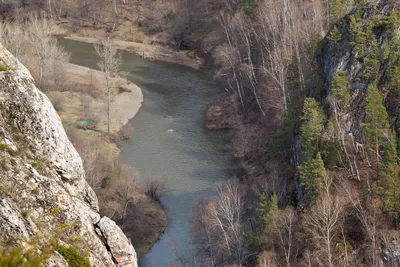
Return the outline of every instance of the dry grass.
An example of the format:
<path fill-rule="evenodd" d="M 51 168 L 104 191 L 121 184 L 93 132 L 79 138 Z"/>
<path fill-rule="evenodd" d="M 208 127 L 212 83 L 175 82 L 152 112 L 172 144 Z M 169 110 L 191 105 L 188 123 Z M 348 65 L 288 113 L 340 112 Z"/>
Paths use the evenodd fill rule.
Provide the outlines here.
<path fill-rule="evenodd" d="M 137 206 L 140 211 L 139 215 L 138 213 L 134 214 L 131 223 L 123 226 L 123 230 L 128 233 L 129 238 L 131 239 L 136 251 L 139 258 L 149 251 L 157 240 L 164 231 L 168 223 L 168 219 L 160 203 L 152 201 L 149 197 L 145 196 L 138 202 Z"/>

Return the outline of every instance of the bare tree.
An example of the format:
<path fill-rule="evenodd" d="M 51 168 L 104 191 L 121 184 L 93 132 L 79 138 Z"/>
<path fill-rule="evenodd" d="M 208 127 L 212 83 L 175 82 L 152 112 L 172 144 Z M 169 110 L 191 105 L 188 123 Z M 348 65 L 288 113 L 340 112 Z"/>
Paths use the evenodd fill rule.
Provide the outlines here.
<path fill-rule="evenodd" d="M 320 266 L 327 266 L 331 267 L 336 266 L 337 255 L 335 252 L 334 240 L 339 232 L 337 230 L 339 225 L 342 207 L 337 198 L 334 198 L 331 192 L 332 178 L 327 174 L 323 175 L 322 191 L 317 201 L 318 203 L 309 213 L 305 215 L 304 220 L 305 228 L 309 231 L 316 249 L 315 258 L 319 265 Z"/>
<path fill-rule="evenodd" d="M 207 202 L 200 202 L 197 206 L 198 210 L 193 213 L 197 216 L 192 218 L 192 235 L 196 244 L 203 248 L 203 263 L 209 266 L 215 266 L 231 264 L 235 264 L 239 265 L 243 264 L 248 255 L 246 248 L 246 243 L 244 237 L 243 221 L 244 205 L 244 192 L 236 178 L 225 183 L 221 183 L 216 186 L 217 195 L 214 201 Z M 195 239 L 196 236 L 201 238 Z"/>
<path fill-rule="evenodd" d="M 110 84 L 110 78 L 116 75 L 122 62 L 122 57 L 117 53 L 117 49 L 113 45 L 113 41 L 109 38 L 95 44 L 94 45 L 95 50 L 100 59 L 98 65 L 105 76 L 106 81 L 107 99 L 107 133 L 110 134 L 111 120 L 110 113 L 111 91 L 112 88 Z"/>
<path fill-rule="evenodd" d="M 156 201 L 160 201 L 162 197 L 166 196 L 170 193 L 170 189 L 168 183 L 168 179 L 166 175 L 160 176 L 158 177 L 147 175 L 144 178 L 143 189 L 146 195 L 147 195 L 151 198 Z"/>
<path fill-rule="evenodd" d="M 293 208 L 288 207 L 277 219 L 273 220 L 273 230 L 277 233 L 279 241 L 279 246 L 283 253 L 286 267 L 292 266 L 292 264 L 296 258 L 299 252 L 298 243 L 299 243 L 298 236 L 298 224 L 299 224 L 297 216 Z"/>
<path fill-rule="evenodd" d="M 6 23 L 0 23 L 0 40 L 23 64 L 27 66 L 39 84 L 43 86 L 44 80 L 51 86 L 55 85 L 58 87 L 62 86 L 66 80 L 65 70 L 63 71 L 65 64 L 69 61 L 70 55 L 61 47 L 57 43 L 57 39 L 51 36 L 51 29 L 47 20 L 34 17 L 30 17 L 28 21 L 24 22 Z"/>

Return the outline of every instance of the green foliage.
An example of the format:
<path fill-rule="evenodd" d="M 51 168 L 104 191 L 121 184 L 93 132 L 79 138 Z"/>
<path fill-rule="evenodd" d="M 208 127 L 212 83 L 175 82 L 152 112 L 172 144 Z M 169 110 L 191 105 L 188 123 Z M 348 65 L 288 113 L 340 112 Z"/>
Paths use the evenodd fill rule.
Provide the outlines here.
<path fill-rule="evenodd" d="M 333 78 L 332 83 L 332 97 L 333 99 L 339 107 L 340 109 L 344 109 L 349 103 L 351 96 L 350 91 L 347 87 L 348 76 L 347 72 L 339 70 Z"/>
<path fill-rule="evenodd" d="M 363 31 L 361 22 L 359 20 L 355 15 L 351 15 L 350 18 L 350 24 L 349 28 L 352 40 L 350 43 L 353 47 L 354 53 L 355 53 L 355 57 L 358 58 L 361 53 L 363 53 L 366 41 L 366 33 Z"/>
<path fill-rule="evenodd" d="M 306 73 L 305 78 L 305 87 L 306 91 L 302 93 L 309 97 L 316 97 L 320 95 L 324 90 L 324 81 L 323 76 L 324 78 L 323 69 L 321 63 L 317 58 L 321 57 L 324 45 L 323 40 L 321 36 L 317 34 L 313 34 L 310 41 L 308 51 L 308 55 L 312 55 L 310 63 L 309 68 Z M 300 113 L 301 105 L 299 105 L 299 108 L 295 111 L 297 115 L 296 117 L 298 118 L 298 114 Z M 296 95 L 297 100 L 299 95 Z"/>
<path fill-rule="evenodd" d="M 317 192 L 317 188 L 318 178 L 321 177 L 326 174 L 326 171 L 325 166 L 320 153 L 317 153 L 316 157 L 310 160 L 305 161 L 300 167 L 299 165 L 300 175 L 300 183 L 303 188 L 307 191 L 313 193 L 310 195 L 314 196 Z"/>
<path fill-rule="evenodd" d="M 334 26 L 333 30 L 330 33 L 328 37 L 328 39 L 334 43 L 336 46 L 338 50 L 339 48 L 339 43 L 342 39 L 342 35 L 338 29 L 337 26 Z"/>
<path fill-rule="evenodd" d="M 302 122 L 301 129 L 302 139 L 301 143 L 302 149 L 302 154 L 306 159 L 310 159 L 316 154 L 318 141 L 321 134 L 324 129 L 324 125 L 326 118 L 322 108 L 314 98 L 306 98 L 304 102 L 303 113 L 301 118 Z"/>
<path fill-rule="evenodd" d="M 385 60 L 387 60 L 389 65 L 389 69 L 388 74 L 390 80 L 389 85 L 390 89 L 394 89 L 397 94 L 400 94 L 400 39 L 397 30 L 392 30 L 388 35 L 384 43 L 384 52 L 383 50 Z"/>
<path fill-rule="evenodd" d="M 263 193 L 256 209 L 257 215 L 257 220 L 256 222 L 257 228 L 265 230 L 265 227 L 273 216 L 275 215 L 278 210 L 278 199 L 275 193 L 272 194 L 269 198 L 266 193 Z"/>
<path fill-rule="evenodd" d="M 383 207 L 383 211 L 388 214 L 391 219 L 397 224 L 400 222 L 400 167 L 398 164 L 397 158 L 398 158 L 396 146 L 397 144 L 396 140 L 396 136 L 393 132 L 390 136 L 390 140 L 386 141 L 382 145 L 384 151 L 382 159 L 382 163 L 381 167 L 379 171 L 379 179 L 377 183 L 374 188 L 376 193 L 382 197 Z"/>
<path fill-rule="evenodd" d="M 0 144 L 0 151 L 5 150 L 7 150 L 9 148 L 9 144 L 1 143 Z"/>
<path fill-rule="evenodd" d="M 400 65 L 397 65 L 391 68 L 389 75 L 390 77 L 390 81 L 389 86 L 390 88 L 395 90 L 396 94 L 399 95 L 400 93 Z"/>
<path fill-rule="evenodd" d="M 304 159 L 300 167 L 299 165 L 300 175 L 300 183 L 304 190 L 308 192 L 312 198 L 315 196 L 316 190 L 317 177 L 325 168 L 320 154 L 318 151 L 318 144 L 322 133 L 324 129 L 324 125 L 326 118 L 321 107 L 315 99 L 311 98 L 306 98 L 304 102 L 301 130 L 302 136 L 301 143 L 302 155 Z"/>
<path fill-rule="evenodd" d="M 266 193 L 263 193 L 258 204 L 256 208 L 256 214 L 257 218 L 256 223 L 256 228 L 254 232 L 246 232 L 245 235 L 247 241 L 247 245 L 251 248 L 252 251 L 259 252 L 262 246 L 262 241 L 261 236 L 267 232 L 267 226 L 275 215 L 277 214 L 278 210 L 278 198 L 274 192 L 269 198 Z"/>
<path fill-rule="evenodd" d="M 36 238 L 28 242 L 28 246 L 20 246 L 12 248 L 8 251 L 0 248 L 0 266 L 9 267 L 43 267 L 54 251 L 54 241 L 47 244 L 41 249 L 38 248 L 38 243 Z"/>
<path fill-rule="evenodd" d="M 342 144 L 339 138 L 328 138 L 330 139 L 323 140 L 321 147 L 321 155 L 327 168 L 338 166 L 339 166 L 343 163 L 340 160 L 341 155 L 344 153 Z"/>
<path fill-rule="evenodd" d="M 89 267 L 91 266 L 88 259 L 80 255 L 76 248 L 72 246 L 66 247 L 68 246 L 58 246 L 56 250 L 65 258 L 68 263 L 69 267 Z"/>
<path fill-rule="evenodd" d="M 366 34 L 367 44 L 365 44 L 365 47 L 367 47 L 366 53 L 368 53 L 367 55 L 364 59 L 364 67 L 363 65 L 364 76 L 367 78 L 373 78 L 377 77 L 379 69 L 379 47 L 378 42 L 372 30 L 372 26 L 368 26 Z"/>
<path fill-rule="evenodd" d="M 329 2 L 329 13 L 330 19 L 334 22 L 335 22 L 345 14 L 346 10 L 346 8 L 343 2 L 343 0 L 334 0 Z"/>
<path fill-rule="evenodd" d="M 379 144 L 381 143 L 381 139 L 385 138 L 388 135 L 389 131 L 388 114 L 383 104 L 383 98 L 376 85 L 372 83 L 369 88 L 368 96 L 366 100 L 365 111 L 366 116 L 365 123 L 362 124 L 362 132 L 364 136 L 367 146 L 372 149 L 378 154 Z"/>
<path fill-rule="evenodd" d="M 10 161 L 6 158 L 2 158 L 0 161 L 0 165 L 2 168 L 2 169 L 7 171 L 10 170 Z"/>
<path fill-rule="evenodd" d="M 0 63 L 0 71 L 8 71 L 13 69 L 8 67 L 9 66 L 1 65 Z"/>
<path fill-rule="evenodd" d="M 383 28 L 387 30 L 394 30 L 397 25 L 398 25 L 399 21 L 399 16 L 400 16 L 397 12 L 393 11 L 392 11 L 387 18 L 383 19 L 381 18 L 377 15 L 374 16 L 374 27 L 377 28 Z"/>
<path fill-rule="evenodd" d="M 35 168 L 40 174 L 44 175 L 45 173 L 45 164 L 41 161 L 33 161 L 31 164 L 33 168 Z"/>
<path fill-rule="evenodd" d="M 252 251 L 257 253 L 261 251 L 261 239 L 260 235 L 256 232 L 250 231 L 246 232 L 245 231 L 244 235 L 246 239 L 246 244 L 251 250 Z"/>
<path fill-rule="evenodd" d="M 40 267 L 44 266 L 40 259 L 41 258 L 36 255 L 35 256 L 31 250 L 29 254 L 24 255 L 24 250 L 20 247 L 16 248 L 12 248 L 8 253 L 0 251 L 0 266 L 17 267 Z"/>

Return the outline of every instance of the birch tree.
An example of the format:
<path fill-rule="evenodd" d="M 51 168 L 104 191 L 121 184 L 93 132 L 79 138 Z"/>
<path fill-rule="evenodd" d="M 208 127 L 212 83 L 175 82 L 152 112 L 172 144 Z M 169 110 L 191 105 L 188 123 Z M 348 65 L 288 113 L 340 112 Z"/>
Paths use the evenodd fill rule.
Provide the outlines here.
<path fill-rule="evenodd" d="M 111 91 L 112 87 L 110 83 L 111 83 L 111 78 L 116 75 L 122 62 L 122 58 L 117 52 L 117 50 L 113 44 L 112 40 L 108 39 L 102 41 L 95 44 L 94 45 L 96 55 L 100 58 L 98 65 L 101 70 L 104 74 L 106 80 L 107 102 L 107 133 L 110 134 L 111 120 L 110 108 L 111 96 Z"/>

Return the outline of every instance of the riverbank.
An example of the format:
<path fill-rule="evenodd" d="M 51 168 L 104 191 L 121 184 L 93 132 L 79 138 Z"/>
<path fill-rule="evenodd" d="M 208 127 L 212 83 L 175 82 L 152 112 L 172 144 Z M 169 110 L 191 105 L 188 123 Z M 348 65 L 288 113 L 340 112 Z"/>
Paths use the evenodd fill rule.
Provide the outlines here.
<path fill-rule="evenodd" d="M 106 85 L 106 81 L 103 72 L 69 63 L 64 67 L 69 80 L 74 81 L 73 87 L 66 91 L 58 91 L 50 92 L 50 95 L 63 100 L 63 108 L 58 112 L 64 121 L 70 124 L 79 126 L 86 120 L 93 120 L 97 131 L 104 134 L 107 130 L 107 116 L 106 112 L 107 108 L 106 93 L 105 89 Z M 123 128 L 136 114 L 142 105 L 143 99 L 143 94 L 140 88 L 126 79 L 121 77 L 111 78 L 110 83 L 115 87 L 112 91 L 112 99 L 110 108 L 111 120 L 111 125 L 110 130 L 111 134 L 116 135 L 120 133 Z"/>
<path fill-rule="evenodd" d="M 123 135 L 125 136 L 124 128 L 132 129 L 127 126 L 129 122 L 137 113 L 142 105 L 143 99 L 142 90 L 135 84 L 122 77 L 111 78 L 111 82 L 116 88 L 112 91 L 111 112 L 111 138 L 105 134 L 107 130 L 106 97 L 104 75 L 100 71 L 72 64 L 67 64 L 64 70 L 68 81 L 74 81 L 67 86 L 68 90 L 60 90 L 48 91 L 47 94 L 52 101 L 69 134 L 71 140 L 79 151 L 84 153 L 82 157 L 85 165 L 87 161 L 93 161 L 99 155 L 112 157 L 105 162 L 113 162 L 117 160 L 121 151 L 116 141 Z M 154 244 L 164 232 L 168 223 L 168 219 L 162 205 L 148 197 L 139 187 L 133 186 L 135 202 L 132 206 L 135 210 L 128 214 L 129 218 L 116 219 L 127 236 L 131 239 L 139 258 L 151 249 Z M 98 188 L 97 192 L 99 199 L 101 212 L 107 212 L 109 207 L 102 205 L 102 197 L 106 202 L 111 192 L 105 192 L 105 188 Z M 84 120 L 91 120 L 96 125 L 94 130 L 84 130 L 82 126 Z M 122 181 L 113 181 L 118 185 Z M 101 167 L 94 163 L 96 169 Z M 138 176 L 132 173 L 128 176 Z M 88 172 L 88 180 L 90 175 Z"/>
<path fill-rule="evenodd" d="M 166 47 L 158 45 L 153 45 L 135 42 L 113 39 L 114 44 L 118 49 L 133 53 L 147 59 L 158 60 L 169 63 L 172 63 L 186 66 L 191 68 L 198 69 L 204 64 L 204 60 L 195 55 L 190 51 L 174 51 Z M 78 36 L 74 34 L 70 34 L 64 33 L 63 38 L 83 42 L 90 43 L 94 43 L 101 39 L 105 38 L 104 36 L 88 37 Z"/>

